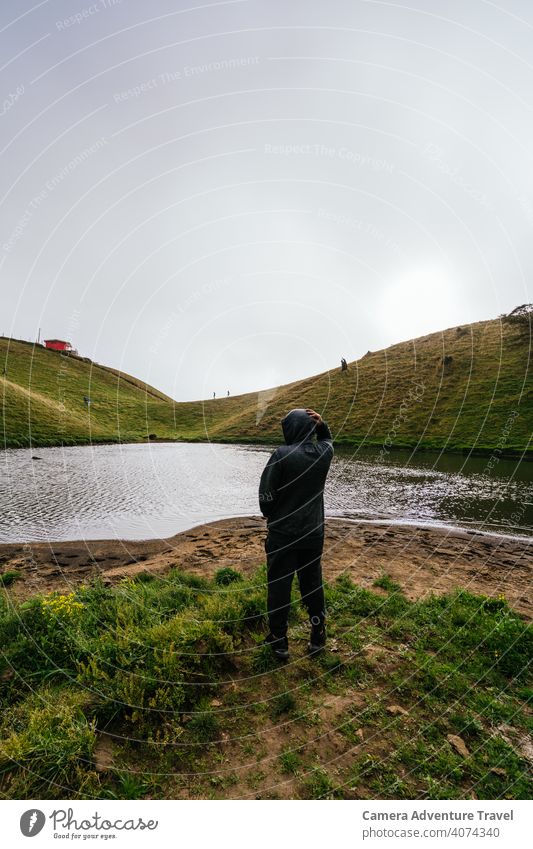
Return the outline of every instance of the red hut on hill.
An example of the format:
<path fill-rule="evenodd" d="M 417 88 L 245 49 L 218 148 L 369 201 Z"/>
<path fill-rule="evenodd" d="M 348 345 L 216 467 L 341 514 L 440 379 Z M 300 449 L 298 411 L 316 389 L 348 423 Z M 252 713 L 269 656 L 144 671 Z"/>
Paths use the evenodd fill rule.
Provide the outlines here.
<path fill-rule="evenodd" d="M 54 339 L 50 339 L 48 340 L 44 340 L 44 346 L 49 349 L 57 351 L 72 353 L 77 353 L 73 348 L 70 342 L 62 340 Z"/>

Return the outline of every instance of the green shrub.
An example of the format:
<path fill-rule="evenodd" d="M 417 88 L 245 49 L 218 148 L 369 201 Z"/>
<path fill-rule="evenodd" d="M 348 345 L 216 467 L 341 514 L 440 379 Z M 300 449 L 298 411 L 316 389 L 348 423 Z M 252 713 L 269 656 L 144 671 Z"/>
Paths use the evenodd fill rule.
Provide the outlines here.
<path fill-rule="evenodd" d="M 402 592 L 400 585 L 394 581 L 390 575 L 384 573 L 373 582 L 373 586 L 381 588 L 386 590 L 389 592 Z"/>
<path fill-rule="evenodd" d="M 276 696 L 272 701 L 272 706 L 271 710 L 273 719 L 276 719 L 295 710 L 297 703 L 293 694 L 289 691 L 285 691 Z"/>
<path fill-rule="evenodd" d="M 168 573 L 168 581 L 183 587 L 188 587 L 194 590 L 202 591 L 209 588 L 209 582 L 207 579 L 191 573 L 183 572 L 179 567 L 175 567 Z"/>
<path fill-rule="evenodd" d="M 87 779 L 95 741 L 94 724 L 88 720 L 83 711 L 88 697 L 82 692 L 64 689 L 60 691 L 44 688 L 34 694 L 4 717 L 4 734 L 0 746 L 0 787 L 4 795 L 10 798 L 66 798 L 71 791 L 81 791 Z"/>
<path fill-rule="evenodd" d="M 304 798 L 317 799 L 329 799 L 334 798 L 335 792 L 334 786 L 327 772 L 322 768 L 317 767 L 312 770 L 304 782 L 303 786 L 304 792 Z"/>
<path fill-rule="evenodd" d="M 235 591 L 214 593 L 201 599 L 201 608 L 206 618 L 212 619 L 220 624 L 227 633 L 235 634 L 242 633 L 250 627 L 256 627 L 261 623 L 264 616 L 265 602 L 265 592 L 263 587 L 247 586 L 243 583 L 242 587 L 235 587 Z"/>
<path fill-rule="evenodd" d="M 235 582 L 242 582 L 243 578 L 241 574 L 235 570 L 229 567 L 223 567 L 216 572 L 214 578 L 216 584 L 220 586 L 226 586 Z"/>
<path fill-rule="evenodd" d="M 295 752 L 291 750 L 284 750 L 279 756 L 280 765 L 282 772 L 287 773 L 296 774 L 300 768 L 301 760 L 300 756 Z"/>
<path fill-rule="evenodd" d="M 515 615 L 507 612 L 503 613 L 496 621 L 487 638 L 485 649 L 490 660 L 494 659 L 497 667 L 502 674 L 509 678 L 518 679 L 526 676 L 530 669 L 533 657 L 533 628 Z"/>
<path fill-rule="evenodd" d="M 8 586 L 12 584 L 17 580 L 19 580 L 22 576 L 20 572 L 14 570 L 10 570 L 0 574 L 0 586 Z"/>
<path fill-rule="evenodd" d="M 441 659 L 455 663 L 464 673 L 493 676 L 499 674 L 509 678 L 524 677 L 533 658 L 533 628 L 510 610 L 503 597 L 497 600 L 479 598 L 460 589 L 450 596 L 430 599 L 424 603 L 420 602 L 413 606 L 410 612 L 418 634 L 417 647 L 424 650 L 431 649 L 437 651 Z"/>
<path fill-rule="evenodd" d="M 275 657 L 270 646 L 269 647 L 262 640 L 254 652 L 252 660 L 252 667 L 254 672 L 259 675 L 279 669 L 280 665 L 280 661 Z"/>
<path fill-rule="evenodd" d="M 146 724 L 158 720 L 158 714 L 177 713 L 185 703 L 194 703 L 197 698 L 196 687 L 215 673 L 223 666 L 223 658 L 234 649 L 232 640 L 211 621 L 198 622 L 179 616 L 141 632 L 131 627 L 114 633 L 102 641 L 98 651 L 85 662 L 80 664 L 79 681 L 93 689 L 104 700 L 107 712 L 122 715 L 129 722 Z"/>
<path fill-rule="evenodd" d="M 53 593 L 48 596 L 35 598 L 18 606 L 0 620 L 0 639 L 3 645 L 6 659 L 23 677 L 34 672 L 42 679 L 54 671 L 65 670 L 74 673 L 78 657 L 85 652 L 84 623 L 84 605 L 77 601 L 73 593 L 65 594 Z"/>
<path fill-rule="evenodd" d="M 208 703 L 206 699 L 201 699 L 199 702 L 191 719 L 187 722 L 186 726 L 187 732 L 191 734 L 196 741 L 203 743 L 208 743 L 215 739 L 219 731 L 219 724 L 217 716 Z"/>

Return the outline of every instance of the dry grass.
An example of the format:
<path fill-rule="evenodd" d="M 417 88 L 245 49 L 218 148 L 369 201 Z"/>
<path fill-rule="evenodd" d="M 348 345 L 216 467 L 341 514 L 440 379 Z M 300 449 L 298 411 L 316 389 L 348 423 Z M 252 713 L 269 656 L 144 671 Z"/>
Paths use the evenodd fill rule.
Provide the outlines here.
<path fill-rule="evenodd" d="M 4 440 L 6 446 L 69 444 L 109 441 L 139 441 L 154 433 L 160 439 L 261 442 L 280 439 L 279 421 L 289 408 L 311 406 L 321 411 L 331 426 L 337 443 L 382 446 L 387 450 L 403 447 L 489 453 L 496 448 L 504 454 L 531 453 L 531 423 L 533 419 L 533 383 L 531 379 L 530 340 L 516 327 L 498 319 L 450 329 L 365 355 L 342 374 L 339 368 L 276 388 L 262 413 L 262 393 L 251 393 L 223 399 L 174 403 L 161 393 L 129 375 L 12 340 L 0 338 L 0 375 L 5 364 L 8 374 L 1 379 Z M 83 403 L 83 395 L 91 397 L 90 412 Z"/>

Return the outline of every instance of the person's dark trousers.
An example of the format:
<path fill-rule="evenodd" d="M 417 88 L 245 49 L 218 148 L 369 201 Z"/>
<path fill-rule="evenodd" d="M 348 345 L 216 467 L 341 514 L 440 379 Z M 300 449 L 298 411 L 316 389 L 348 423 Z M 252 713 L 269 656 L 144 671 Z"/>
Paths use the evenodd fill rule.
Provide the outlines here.
<path fill-rule="evenodd" d="M 309 617 L 318 616 L 321 622 L 325 619 L 325 604 L 322 577 L 321 562 L 323 547 L 323 538 L 311 541 L 306 545 L 304 540 L 287 545 L 268 535 L 265 541 L 265 548 L 267 555 L 267 576 L 268 584 L 267 599 L 268 619 L 271 632 L 277 636 L 285 636 L 287 632 L 293 576 L 297 574 L 302 600 L 309 613 Z"/>

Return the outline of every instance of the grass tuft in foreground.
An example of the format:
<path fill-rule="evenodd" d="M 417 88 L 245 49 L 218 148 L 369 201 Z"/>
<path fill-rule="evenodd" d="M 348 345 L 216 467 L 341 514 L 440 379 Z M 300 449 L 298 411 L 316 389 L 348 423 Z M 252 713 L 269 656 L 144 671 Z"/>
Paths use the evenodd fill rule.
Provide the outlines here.
<path fill-rule="evenodd" d="M 163 576 L 124 581 L 110 589 L 97 581 L 66 594 L 54 593 L 17 604 L 5 593 L 0 603 L 0 708 L 0 792 L 3 798 L 472 798 L 530 798 L 532 791 L 530 754 L 532 629 L 501 599 L 488 599 L 461 591 L 412 603 L 386 574 L 376 581 L 380 594 L 358 587 L 345 577 L 328 587 L 329 650 L 313 660 L 306 655 L 307 622 L 296 597 L 291 617 L 291 660 L 280 666 L 261 643 L 264 633 L 264 566 L 250 580 L 233 570 L 223 569 L 209 582 L 175 569 Z"/>

